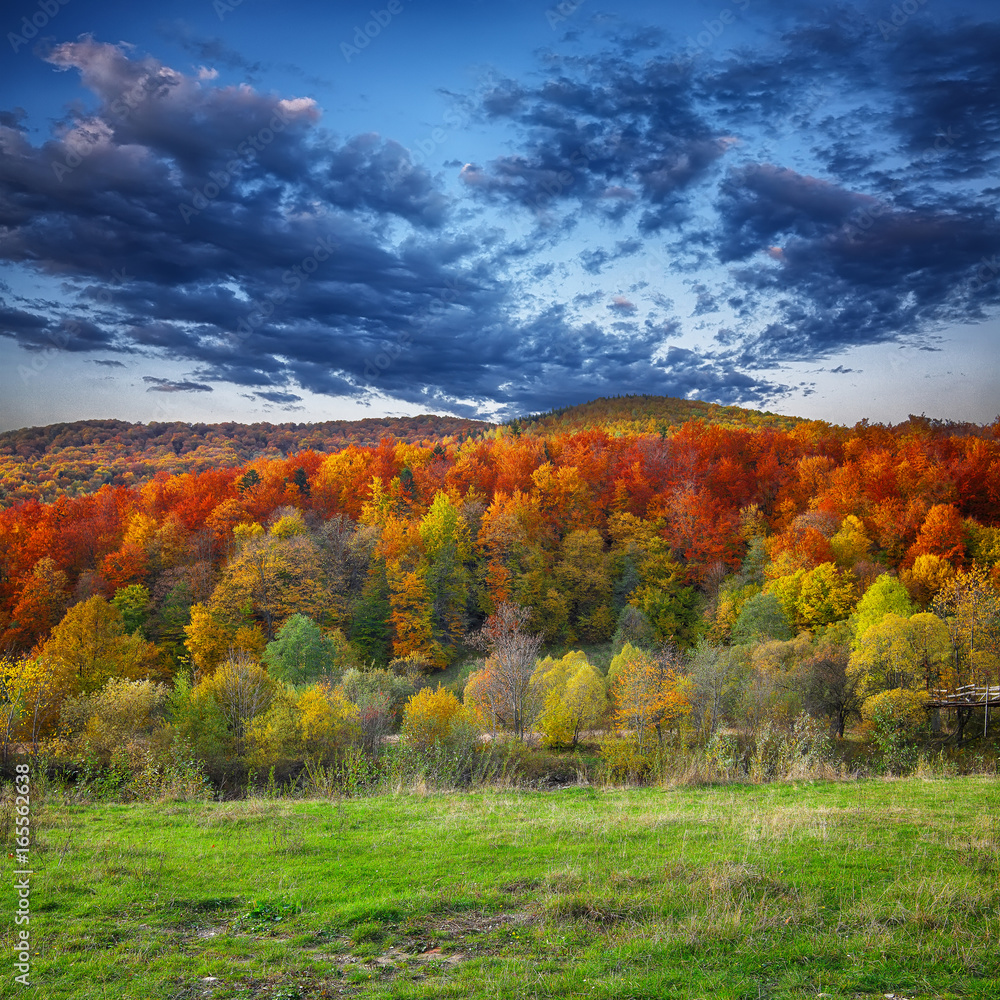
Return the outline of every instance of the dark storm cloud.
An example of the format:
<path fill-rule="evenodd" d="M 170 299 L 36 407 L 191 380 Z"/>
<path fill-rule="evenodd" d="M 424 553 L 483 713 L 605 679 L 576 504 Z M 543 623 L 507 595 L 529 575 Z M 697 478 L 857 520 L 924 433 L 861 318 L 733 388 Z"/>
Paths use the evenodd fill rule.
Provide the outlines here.
<path fill-rule="evenodd" d="M 84 353 L 99 349 L 116 347 L 109 332 L 89 321 L 55 310 L 44 316 L 41 311 L 30 312 L 9 306 L 0 299 L 0 335 L 13 340 L 22 348 L 31 352 L 54 349 L 72 353 Z"/>
<path fill-rule="evenodd" d="M 363 397 L 374 389 L 423 406 L 475 412 L 488 402 L 509 413 L 632 385 L 650 392 L 682 391 L 682 379 L 658 353 L 659 332 L 581 324 L 561 309 L 545 310 L 533 320 L 523 318 L 517 284 L 497 277 L 509 263 L 523 261 L 539 280 L 551 272 L 528 243 L 516 244 L 486 227 L 456 229 L 450 222 L 450 199 L 399 144 L 370 133 L 336 142 L 318 128 L 319 111 L 311 99 L 278 97 L 181 74 L 153 60 L 87 38 L 52 48 L 45 57 L 57 68 L 77 71 L 100 102 L 95 112 L 73 112 L 49 140 L 35 146 L 12 117 L 0 129 L 0 222 L 7 228 L 0 250 L 3 260 L 58 277 L 79 299 L 73 318 L 58 304 L 40 302 L 0 315 L 0 332 L 30 349 L 97 350 L 182 360 L 195 365 L 189 381 L 144 376 L 150 392 L 207 392 L 216 381 L 246 387 L 264 402 L 285 406 L 300 401 L 296 386 L 321 394 Z M 633 237 L 616 240 L 609 259 L 636 254 L 642 244 Z M 747 398 L 763 398 L 778 390 L 765 381 L 747 381 Z M 572 103 L 593 98 L 548 87 L 549 100 Z M 726 375 L 706 379 L 712 364 L 704 360 L 698 385 L 723 385 Z"/>
<path fill-rule="evenodd" d="M 262 391 L 254 394 L 255 397 L 276 404 L 293 404 L 301 401 L 302 397 L 294 393 L 274 391 Z"/>
<path fill-rule="evenodd" d="M 723 228 L 718 246 L 718 256 L 725 262 L 741 259 L 769 244 L 779 235 L 811 239 L 842 225 L 853 212 L 874 206 L 877 199 L 847 191 L 828 181 L 798 174 L 792 170 L 768 164 L 754 164 L 731 172 L 722 184 L 719 211 Z"/>
<path fill-rule="evenodd" d="M 914 209 L 897 209 L 877 203 L 849 216 L 835 197 L 823 198 L 818 204 L 795 199 L 751 213 L 760 226 L 762 239 L 778 239 L 782 245 L 770 247 L 771 264 L 749 262 L 736 272 L 752 308 L 765 313 L 768 302 L 773 319 L 761 333 L 747 338 L 741 347 L 740 362 L 747 365 L 774 363 L 784 358 L 828 355 L 847 346 L 917 338 L 948 322 L 975 322 L 1000 302 L 1000 288 L 976 281 L 977 267 L 1000 254 L 1000 220 L 995 209 L 953 201 Z M 752 255 L 750 240 L 745 240 L 747 211 L 739 198 L 726 203 L 720 235 L 720 253 L 730 259 Z"/>
<path fill-rule="evenodd" d="M 907 154 L 927 160 L 926 167 L 943 179 L 967 179 L 996 176 L 1000 151 L 1000 25 L 993 23 L 959 23 L 943 34 L 937 27 L 916 21 L 891 38 L 891 70 L 898 82 L 891 120 Z"/>
<path fill-rule="evenodd" d="M 706 101 L 737 135 L 759 128 L 765 136 L 814 135 L 815 170 L 812 176 L 775 163 L 749 162 L 728 169 L 717 190 L 715 222 L 691 240 L 712 247 L 717 260 L 730 266 L 727 296 L 743 325 L 720 338 L 733 362 L 751 369 L 794 359 L 829 356 L 854 345 L 899 341 L 921 347 L 930 334 L 948 324 L 982 320 L 1000 305 L 1000 284 L 981 279 L 1000 252 L 1000 221 L 997 193 L 974 184 L 996 168 L 1000 123 L 996 98 L 1000 81 L 1000 31 L 996 24 L 945 24 L 915 19 L 883 40 L 872 21 L 847 7 L 807 24 L 794 24 L 765 55 L 744 53 L 711 69 L 700 83 Z M 698 288 L 697 316 L 718 299 L 717 289 Z"/>
<path fill-rule="evenodd" d="M 375 133 L 354 137 L 328 156 L 319 192 L 325 200 L 346 210 L 365 208 L 381 213 L 397 215 L 415 224 L 432 227 L 440 226 L 444 222 L 448 208 L 448 199 L 438 190 L 429 174 L 412 163 L 408 150 L 394 141 L 385 141 Z"/>
<path fill-rule="evenodd" d="M 460 176 L 470 191 L 489 201 L 513 203 L 538 213 L 571 201 L 614 219 L 622 218 L 635 201 L 644 205 L 639 228 L 648 233 L 680 221 L 685 215 L 683 200 L 686 190 L 706 177 L 732 140 L 714 128 L 697 108 L 691 67 L 682 61 L 658 57 L 639 65 L 632 61 L 636 46 L 623 44 L 615 54 L 585 59 L 552 60 L 551 76 L 530 89 L 508 80 L 483 97 L 481 107 L 488 118 L 510 120 L 521 136 L 522 153 L 496 158 L 485 165 L 467 164 Z M 659 35 L 641 35 L 655 46 Z"/>
<path fill-rule="evenodd" d="M 144 376 L 143 381 L 150 384 L 146 392 L 176 393 L 181 392 L 212 392 L 213 388 L 207 385 L 190 381 L 176 381 L 150 376 Z"/>
<path fill-rule="evenodd" d="M 47 319 L 36 314 L 7 306 L 6 303 L 0 302 L 0 334 L 17 339 L 33 340 L 42 336 L 49 330 L 50 325 Z"/>

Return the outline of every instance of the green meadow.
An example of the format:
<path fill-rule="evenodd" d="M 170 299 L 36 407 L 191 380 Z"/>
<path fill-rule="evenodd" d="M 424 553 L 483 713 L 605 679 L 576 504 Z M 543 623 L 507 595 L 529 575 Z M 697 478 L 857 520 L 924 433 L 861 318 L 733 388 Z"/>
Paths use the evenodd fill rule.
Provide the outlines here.
<path fill-rule="evenodd" d="M 308 998 L 349 996 L 425 998 L 647 997 L 720 998 L 802 997 L 993 998 L 1000 996 L 1000 785 L 995 778 L 973 777 L 620 790 L 579 787 L 547 792 L 494 790 L 461 794 L 402 794 L 338 800 L 248 799 L 239 801 L 121 805 L 69 803 L 52 792 L 34 807 L 31 899 L 32 985 L 14 984 L 10 958 L 0 993 L 25 998 Z M 5 920 L 3 950 L 10 957 L 15 927 Z"/>

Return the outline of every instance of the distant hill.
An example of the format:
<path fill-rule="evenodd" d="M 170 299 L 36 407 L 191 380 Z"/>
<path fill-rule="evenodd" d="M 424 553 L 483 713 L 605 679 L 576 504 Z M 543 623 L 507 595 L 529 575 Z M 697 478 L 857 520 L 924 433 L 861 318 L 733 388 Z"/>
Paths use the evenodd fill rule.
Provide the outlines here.
<path fill-rule="evenodd" d="M 76 495 L 91 492 L 104 484 L 137 485 L 162 471 L 172 474 L 240 466 L 255 458 L 280 458 L 303 451 L 332 452 L 352 445 L 377 445 L 384 437 L 412 443 L 443 441 L 473 435 L 492 428 L 490 424 L 461 418 L 424 415 L 398 418 L 374 418 L 351 421 L 328 421 L 319 423 L 189 424 L 181 422 L 140 424 L 116 420 L 88 420 L 10 431 L 0 434 L 0 507 L 31 497 L 50 501 L 61 495 Z"/>
<path fill-rule="evenodd" d="M 85 420 L 0 433 L 0 509 L 27 498 L 51 501 L 57 497 L 87 494 L 106 484 L 133 486 L 147 481 L 160 472 L 173 474 L 202 472 L 209 469 L 239 467 L 257 458 L 282 458 L 305 451 L 336 452 L 351 445 L 376 446 L 384 437 L 415 444 L 449 443 L 497 430 L 495 424 L 456 417 L 421 416 L 307 423 L 132 423 L 116 420 Z M 739 407 L 654 395 L 621 395 L 506 421 L 507 432 L 542 437 L 600 429 L 613 436 L 654 434 L 664 438 L 685 423 L 697 422 L 726 428 L 791 430 L 797 427 L 812 434 L 847 433 L 849 429 L 814 420 Z M 1000 435 L 1000 424 L 989 427 L 912 416 L 895 429 L 902 434 L 962 436 Z"/>
<path fill-rule="evenodd" d="M 665 396 L 643 395 L 625 395 L 613 397 L 604 397 L 579 405 L 554 409 L 548 412 L 508 421 L 508 426 L 516 426 L 523 432 L 546 434 L 600 428 L 612 433 L 659 433 L 691 421 L 701 421 L 715 425 L 753 429 L 767 427 L 788 430 L 798 425 L 830 426 L 824 422 L 734 406 L 729 406 Z"/>

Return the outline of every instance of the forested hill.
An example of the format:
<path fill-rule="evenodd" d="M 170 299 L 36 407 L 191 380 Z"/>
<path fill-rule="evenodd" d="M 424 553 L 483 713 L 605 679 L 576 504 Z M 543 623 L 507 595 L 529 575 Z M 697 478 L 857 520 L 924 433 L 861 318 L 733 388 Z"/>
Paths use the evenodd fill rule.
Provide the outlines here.
<path fill-rule="evenodd" d="M 820 429 L 831 426 L 823 422 L 735 406 L 727 406 L 701 401 L 662 396 L 636 394 L 599 398 L 580 405 L 559 408 L 510 421 L 508 425 L 519 431 L 539 435 L 599 428 L 611 434 L 636 433 L 664 433 L 692 420 L 722 427 L 752 429 L 767 427 L 790 431 L 796 425 L 811 424 Z"/>
<path fill-rule="evenodd" d="M 997 682 L 1000 664 L 1000 424 L 972 428 L 915 417 L 896 427 L 860 423 L 853 428 L 802 420 L 790 428 L 729 426 L 697 418 L 674 428 L 618 432 L 600 427 L 544 432 L 428 418 L 370 424 L 367 444 L 312 438 L 324 425 L 295 430 L 223 427 L 203 447 L 219 449 L 206 470 L 169 475 L 169 464 L 135 489 L 111 484 L 46 503 L 30 500 L 0 509 L 0 665 L 38 650 L 73 649 L 62 661 L 72 679 L 99 663 L 103 674 L 63 688 L 71 694 L 96 692 L 109 677 L 141 678 L 155 661 L 164 675 L 191 663 L 207 678 L 233 650 L 258 660 L 294 614 L 336 638 L 342 662 L 386 665 L 399 658 L 442 667 L 465 655 L 465 640 L 499 606 L 514 603 L 551 648 L 607 643 L 631 618 L 647 642 L 694 648 L 708 639 L 719 648 L 806 639 L 821 662 L 831 634 L 841 666 L 851 657 L 855 610 L 875 601 L 914 651 L 924 625 L 934 630 L 943 662 L 960 664 L 948 683 Z M 99 452 L 130 472 L 144 468 L 130 456 L 129 424 L 119 434 L 105 434 Z M 163 461 L 185 461 L 185 428 L 181 425 L 161 443 Z M 631 420 L 635 400 L 590 404 Z M 912 681 L 933 687 L 939 680 L 920 667 L 907 668 Z M 104 615 L 112 631 L 94 647 L 96 614 Z M 117 644 L 121 655 L 93 656 L 85 651 Z M 781 687 L 762 665 L 759 684 Z M 138 646 L 129 613 L 146 631 Z M 241 447 L 259 456 L 239 464 Z M 808 654 L 788 646 L 796 663 Z M 260 456 L 273 446 L 283 457 Z"/>
<path fill-rule="evenodd" d="M 81 495 L 106 485 L 138 485 L 162 470 L 170 474 L 236 467 L 258 458 L 283 458 L 302 451 L 334 452 L 350 445 L 373 446 L 384 438 L 415 444 L 460 439 L 490 428 L 489 424 L 455 417 L 424 415 L 410 417 L 369 419 L 313 423 L 191 424 L 180 422 L 141 424 L 115 420 L 87 420 L 11 431 L 0 434 L 0 508 L 21 500 L 35 498 L 49 501 L 61 495 Z"/>
<path fill-rule="evenodd" d="M 495 424 L 450 416 L 422 415 L 418 416 L 309 423 L 132 423 L 116 420 L 88 420 L 0 432 L 0 509 L 31 498 L 50 502 L 60 496 L 86 495 L 105 485 L 138 486 L 162 472 L 172 475 L 238 467 L 260 459 L 281 459 L 304 452 L 333 453 L 348 447 L 375 447 L 384 439 L 406 444 L 444 447 L 497 431 Z M 695 423 L 730 430 L 791 432 L 811 438 L 849 437 L 853 430 L 819 421 L 733 406 L 663 396 L 621 395 L 507 421 L 505 431 L 539 438 L 597 430 L 612 437 L 674 434 L 682 425 Z M 906 423 L 885 430 L 897 435 L 980 436 L 993 437 L 998 426 L 984 427 L 911 416 Z"/>

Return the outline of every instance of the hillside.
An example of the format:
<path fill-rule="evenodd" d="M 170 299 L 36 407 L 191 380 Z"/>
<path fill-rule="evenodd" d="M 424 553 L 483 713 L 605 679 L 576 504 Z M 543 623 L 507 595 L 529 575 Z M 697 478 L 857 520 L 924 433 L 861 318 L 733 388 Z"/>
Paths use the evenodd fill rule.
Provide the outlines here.
<path fill-rule="evenodd" d="M 0 507 L 31 498 L 50 501 L 59 496 L 88 494 L 106 484 L 132 486 L 147 481 L 160 471 L 172 474 L 203 472 L 210 469 L 236 467 L 258 458 L 283 458 L 302 451 L 334 452 L 353 444 L 359 446 L 377 445 L 383 437 L 410 443 L 433 442 L 467 436 L 491 425 L 463 418 L 423 415 L 404 418 L 376 418 L 353 421 L 328 421 L 319 423 L 189 424 L 181 422 L 141 424 L 115 420 L 88 420 L 10 431 L 0 434 Z"/>
<path fill-rule="evenodd" d="M 752 429 L 767 427 L 785 430 L 804 424 L 826 429 L 830 426 L 824 422 L 752 409 L 665 396 L 641 395 L 624 395 L 613 397 L 602 397 L 577 406 L 564 407 L 510 421 L 510 425 L 537 435 L 600 428 L 612 435 L 624 434 L 661 433 L 691 421 L 699 421 L 720 427 Z"/>
<path fill-rule="evenodd" d="M 373 446 L 384 438 L 415 444 L 451 441 L 493 428 L 493 424 L 456 417 L 425 415 L 402 418 L 382 418 L 314 423 L 131 423 L 124 421 L 94 419 L 0 432 L 0 508 L 27 499 L 51 500 L 90 493 L 105 485 L 139 486 L 161 471 L 169 474 L 198 473 L 215 468 L 235 468 L 260 458 L 284 458 L 303 451 L 336 452 L 350 445 Z M 599 428 L 613 436 L 625 434 L 661 434 L 692 420 L 728 428 L 773 428 L 784 430 L 807 423 L 822 431 L 830 425 L 762 411 L 663 396 L 623 395 L 518 418 L 506 424 L 516 432 L 539 436 Z"/>
<path fill-rule="evenodd" d="M 384 439 L 419 445 L 449 444 L 496 429 L 494 424 L 451 416 L 423 416 L 300 423 L 133 423 L 117 420 L 87 420 L 0 432 L 0 509 L 30 498 L 49 502 L 60 496 L 89 495 L 104 485 L 137 486 L 162 473 L 173 475 L 239 467 L 259 459 L 281 459 L 307 451 L 330 454 L 351 446 L 374 446 Z M 613 437 L 673 434 L 686 423 L 729 430 L 794 432 L 814 438 L 850 435 L 850 429 L 820 421 L 757 410 L 664 396 L 620 395 L 516 418 L 503 425 L 514 434 L 542 438 L 554 435 L 598 431 Z M 994 436 L 991 428 L 914 416 L 891 430 L 896 433 L 943 436 Z"/>

